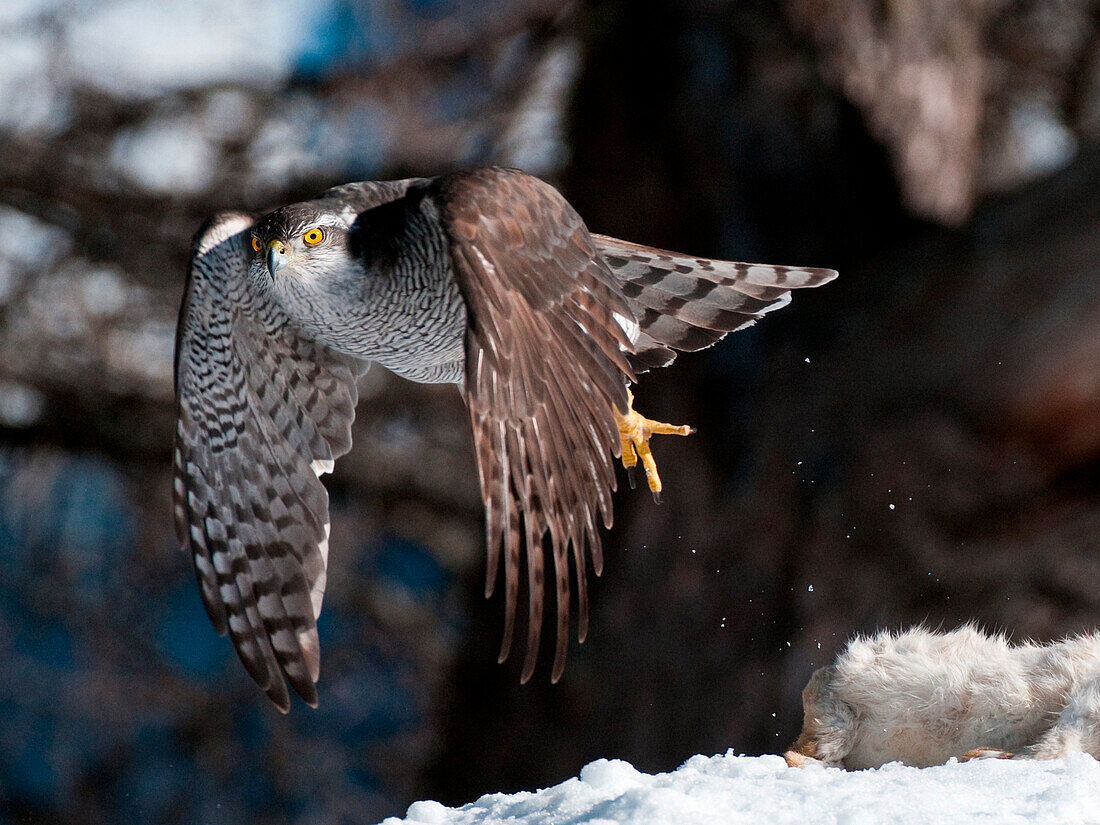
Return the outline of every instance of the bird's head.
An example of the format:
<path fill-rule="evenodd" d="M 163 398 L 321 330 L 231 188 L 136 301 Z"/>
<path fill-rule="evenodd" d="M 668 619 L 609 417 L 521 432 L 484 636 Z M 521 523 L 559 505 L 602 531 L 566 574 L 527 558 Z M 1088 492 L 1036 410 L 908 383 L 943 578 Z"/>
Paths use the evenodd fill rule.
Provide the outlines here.
<path fill-rule="evenodd" d="M 307 202 L 282 208 L 269 213 L 258 220 L 251 230 L 249 240 L 252 252 L 250 271 L 253 276 L 269 279 L 276 286 L 282 278 L 291 277 L 306 280 L 322 276 L 347 262 L 348 224 L 340 214 Z"/>

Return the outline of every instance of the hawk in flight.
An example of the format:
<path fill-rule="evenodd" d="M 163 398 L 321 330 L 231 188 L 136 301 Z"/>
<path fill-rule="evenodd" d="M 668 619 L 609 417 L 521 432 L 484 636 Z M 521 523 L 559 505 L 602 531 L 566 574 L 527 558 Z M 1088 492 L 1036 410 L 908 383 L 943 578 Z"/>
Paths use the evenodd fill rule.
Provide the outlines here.
<path fill-rule="evenodd" d="M 501 661 L 511 648 L 521 569 L 525 567 L 530 597 L 524 682 L 535 670 L 544 602 L 544 540 L 548 537 L 558 620 L 553 680 L 564 670 L 574 578 L 579 640 L 587 633 L 586 567 L 603 568 L 598 524 L 612 526 L 613 455 L 631 468 L 640 458 L 655 495 L 661 487 L 647 442 L 653 432 L 691 432 L 643 418 L 632 410 L 628 387 L 642 371 L 670 364 L 677 350 L 697 351 L 790 301 L 790 289 L 820 285 L 836 277 L 832 270 L 721 262 L 660 250 L 590 233 L 577 213 L 551 185 L 515 170 L 486 168 L 425 179 L 351 183 L 261 216 L 225 212 L 209 219 L 196 236 L 177 329 L 175 384 L 178 414 L 174 455 L 174 518 L 180 541 L 191 551 L 205 609 L 219 634 L 227 632 L 248 672 L 283 712 L 290 706 L 287 684 L 314 707 L 320 662 L 317 623 L 325 590 L 329 531 L 328 498 L 320 479 L 350 447 L 358 376 L 372 361 L 416 382 L 454 382 L 464 394 L 473 430 L 488 543 L 487 593 L 491 593 L 503 560 L 506 612 Z"/>

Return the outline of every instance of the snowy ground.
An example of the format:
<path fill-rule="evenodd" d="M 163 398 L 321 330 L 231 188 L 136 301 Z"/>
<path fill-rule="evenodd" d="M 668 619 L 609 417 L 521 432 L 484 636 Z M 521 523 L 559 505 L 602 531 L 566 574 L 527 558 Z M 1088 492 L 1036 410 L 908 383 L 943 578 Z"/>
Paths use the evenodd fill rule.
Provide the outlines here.
<path fill-rule="evenodd" d="M 1011 825 L 1015 823 L 1100 823 L 1100 762 L 1081 754 L 1053 761 L 986 760 L 919 769 L 893 763 L 876 770 L 852 772 L 816 767 L 790 770 L 779 756 L 747 757 L 727 755 L 691 758 L 675 772 L 653 775 L 641 773 L 624 761 L 600 760 L 584 767 L 578 777 L 535 793 L 487 795 L 460 808 L 447 808 L 434 801 L 413 803 L 405 819 L 389 818 L 381 825 L 471 825 L 475 823 L 507 823 L 513 825 L 716 825 L 743 823 L 838 825 L 980 823 Z"/>

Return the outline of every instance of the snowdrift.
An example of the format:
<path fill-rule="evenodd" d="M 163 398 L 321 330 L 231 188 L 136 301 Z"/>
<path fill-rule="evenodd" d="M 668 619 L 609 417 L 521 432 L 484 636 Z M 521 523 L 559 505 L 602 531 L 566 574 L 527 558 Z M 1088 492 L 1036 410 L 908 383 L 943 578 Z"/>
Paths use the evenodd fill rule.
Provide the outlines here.
<path fill-rule="evenodd" d="M 448 808 L 432 800 L 411 804 L 405 819 L 387 818 L 381 825 L 504 825 L 718 825 L 746 823 L 776 825 L 833 825 L 995 823 L 999 825 L 1100 823 L 1100 763 L 1084 753 L 1053 761 L 984 760 L 920 769 L 891 763 L 874 770 L 850 772 L 828 767 L 788 768 L 780 756 L 747 757 L 729 754 L 710 757 L 694 756 L 674 772 L 651 775 L 640 772 L 621 760 L 598 760 L 581 769 L 580 776 L 535 793 L 492 794 L 459 808 Z"/>

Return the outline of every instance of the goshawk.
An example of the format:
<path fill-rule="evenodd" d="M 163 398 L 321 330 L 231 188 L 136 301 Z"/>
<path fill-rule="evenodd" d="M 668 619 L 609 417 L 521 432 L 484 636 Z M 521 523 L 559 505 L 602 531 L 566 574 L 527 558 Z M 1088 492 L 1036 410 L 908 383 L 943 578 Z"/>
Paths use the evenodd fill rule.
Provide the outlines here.
<path fill-rule="evenodd" d="M 320 479 L 350 447 L 358 375 L 372 361 L 416 382 L 455 382 L 464 393 L 473 429 L 488 542 L 487 594 L 492 592 L 503 556 L 506 615 L 501 661 L 511 646 L 521 567 L 527 569 L 529 613 L 524 682 L 535 669 L 544 601 L 544 539 L 550 551 L 557 612 L 557 643 L 551 679 L 563 671 L 571 610 L 571 571 L 576 584 L 578 638 L 587 631 L 586 558 L 598 576 L 603 565 L 598 524 L 611 527 L 616 455 L 631 467 L 641 457 L 655 495 L 661 487 L 647 442 L 653 432 L 690 432 L 644 419 L 631 409 L 628 386 L 640 372 L 671 363 L 677 350 L 699 350 L 790 301 L 790 289 L 820 285 L 836 277 L 834 271 L 715 261 L 659 250 L 592 233 L 553 186 L 517 171 L 486 167 L 427 179 L 350 183 L 261 216 L 225 212 L 209 219 L 196 236 L 178 325 L 175 372 L 178 414 L 174 458 L 174 518 L 180 540 L 191 551 L 204 605 L 218 633 L 228 633 L 248 672 L 283 712 L 290 704 L 286 682 L 310 705 L 316 705 L 319 664 L 317 621 L 325 588 L 329 530 L 328 498 Z"/>

